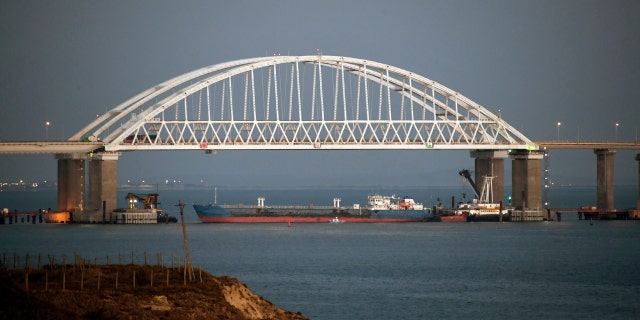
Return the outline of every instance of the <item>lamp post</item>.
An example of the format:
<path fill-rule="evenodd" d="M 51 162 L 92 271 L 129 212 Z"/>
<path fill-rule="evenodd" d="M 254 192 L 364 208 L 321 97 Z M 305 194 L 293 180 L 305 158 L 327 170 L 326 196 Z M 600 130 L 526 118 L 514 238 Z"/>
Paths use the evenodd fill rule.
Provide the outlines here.
<path fill-rule="evenodd" d="M 45 124 L 45 140 L 48 140 L 48 127 L 50 126 L 50 122 L 48 121 L 46 121 Z"/>
<path fill-rule="evenodd" d="M 618 131 L 619 123 L 615 123 L 615 139 L 617 142 L 618 138 Z"/>
<path fill-rule="evenodd" d="M 562 124 L 561 122 L 557 122 L 557 140 L 560 140 L 560 127 Z"/>

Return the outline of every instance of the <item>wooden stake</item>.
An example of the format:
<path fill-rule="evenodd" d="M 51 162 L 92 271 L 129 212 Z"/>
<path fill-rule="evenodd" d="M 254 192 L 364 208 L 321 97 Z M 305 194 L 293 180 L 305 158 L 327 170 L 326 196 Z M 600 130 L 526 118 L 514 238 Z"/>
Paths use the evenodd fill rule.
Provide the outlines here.
<path fill-rule="evenodd" d="M 186 228 L 184 220 L 184 205 L 180 199 L 179 201 L 180 213 L 181 217 L 183 234 L 184 243 L 186 256 L 185 263 L 185 269 L 186 271 L 189 275 L 189 281 L 193 281 L 194 276 L 193 271 L 191 267 L 190 255 L 189 254 L 188 242 L 186 232 Z"/>

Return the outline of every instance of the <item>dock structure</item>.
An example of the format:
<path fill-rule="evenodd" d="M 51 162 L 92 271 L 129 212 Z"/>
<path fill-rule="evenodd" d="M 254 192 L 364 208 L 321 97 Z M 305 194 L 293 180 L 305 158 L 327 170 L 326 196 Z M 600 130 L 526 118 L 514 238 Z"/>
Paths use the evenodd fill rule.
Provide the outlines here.
<path fill-rule="evenodd" d="M 559 208 L 550 210 L 552 216 L 558 221 L 562 221 L 562 215 L 569 213 L 577 215 L 578 220 L 625 220 L 632 219 L 630 220 L 640 219 L 638 215 L 640 211 L 636 209 L 623 210 L 615 209 L 599 209 L 596 207 L 590 207 L 587 206 L 579 208 Z"/>
<path fill-rule="evenodd" d="M 3 208 L 0 212 L 0 224 L 30 224 L 43 223 L 47 212 L 46 210 L 39 210 L 36 212 L 20 212 L 16 211 L 10 212 L 7 208 Z"/>

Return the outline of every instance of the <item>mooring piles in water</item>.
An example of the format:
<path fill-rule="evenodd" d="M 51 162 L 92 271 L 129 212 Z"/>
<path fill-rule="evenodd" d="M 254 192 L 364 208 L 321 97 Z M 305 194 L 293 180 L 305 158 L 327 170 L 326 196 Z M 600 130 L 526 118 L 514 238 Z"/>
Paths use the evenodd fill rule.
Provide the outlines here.
<path fill-rule="evenodd" d="M 0 224 L 32 224 L 41 223 L 45 222 L 45 216 L 48 211 L 41 209 L 36 212 L 19 212 L 15 209 L 12 213 L 8 208 L 3 208 L 0 212 Z"/>
<path fill-rule="evenodd" d="M 116 264 L 108 255 L 100 264 L 98 258 L 87 259 L 75 253 L 70 260 L 66 255 L 56 256 L 50 254 L 33 256 L 26 254 L 22 256 L 16 253 L 10 254 L 4 253 L 1 258 L 0 277 L 24 287 L 25 290 L 53 291 L 120 290 L 131 290 L 141 288 L 178 286 L 193 283 L 202 283 L 208 276 L 206 272 L 203 279 L 202 267 L 195 270 L 191 269 L 192 275 L 188 274 L 190 270 L 186 257 L 171 255 L 170 263 L 165 264 L 165 260 L 162 253 L 156 253 L 156 264 L 149 264 L 146 251 L 142 265 L 131 251 L 131 260 L 119 253 Z"/>

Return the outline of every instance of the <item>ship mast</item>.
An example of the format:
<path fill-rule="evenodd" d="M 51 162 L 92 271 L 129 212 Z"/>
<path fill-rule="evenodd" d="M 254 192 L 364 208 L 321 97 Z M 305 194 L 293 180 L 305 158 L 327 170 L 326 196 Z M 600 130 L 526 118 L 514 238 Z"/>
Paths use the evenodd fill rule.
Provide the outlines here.
<path fill-rule="evenodd" d="M 493 203 L 493 198 L 492 181 L 494 177 L 495 176 L 485 176 L 484 179 L 483 187 L 480 198 L 480 203 Z"/>

